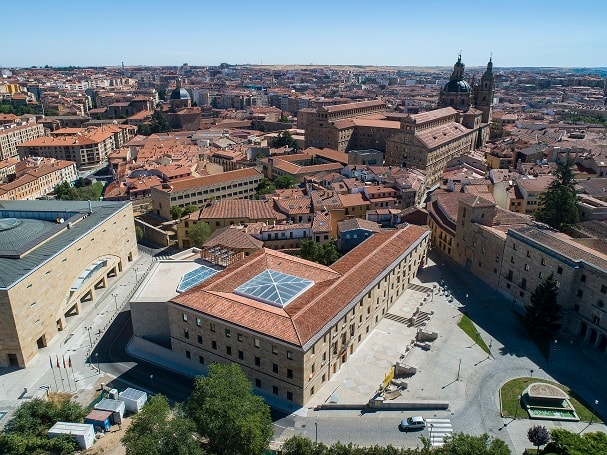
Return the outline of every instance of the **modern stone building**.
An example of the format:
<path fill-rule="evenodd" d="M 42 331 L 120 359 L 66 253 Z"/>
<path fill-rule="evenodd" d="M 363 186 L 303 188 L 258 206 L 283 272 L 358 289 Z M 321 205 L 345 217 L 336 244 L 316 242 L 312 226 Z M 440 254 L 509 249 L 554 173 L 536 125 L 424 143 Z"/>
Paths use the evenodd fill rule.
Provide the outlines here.
<path fill-rule="evenodd" d="M 35 123 L 31 124 L 16 125 L 8 128 L 0 129 L 0 160 L 5 160 L 9 158 L 18 156 L 18 152 L 17 145 L 21 144 L 30 140 L 36 139 L 44 134 L 44 127 L 40 124 Z"/>
<path fill-rule="evenodd" d="M 411 225 L 402 229 L 377 233 L 329 267 L 324 266 L 268 249 L 252 254 L 169 301 L 168 312 L 171 349 L 195 366 L 202 368 L 212 362 L 237 362 L 256 388 L 263 393 L 301 405 L 310 399 L 318 389 L 336 373 L 383 317 L 392 303 L 403 293 L 424 263 L 429 236 L 427 229 Z"/>
<path fill-rule="evenodd" d="M 2 325 L 0 332 L 0 366 L 14 366 L 23 367 L 38 354 L 57 333 L 70 327 L 70 318 L 80 313 L 85 305 L 90 305 L 97 292 L 106 287 L 109 278 L 119 275 L 137 255 L 137 248 L 131 203 L 110 202 L 42 201 L 1 201 L 0 206 L 0 318 Z"/>

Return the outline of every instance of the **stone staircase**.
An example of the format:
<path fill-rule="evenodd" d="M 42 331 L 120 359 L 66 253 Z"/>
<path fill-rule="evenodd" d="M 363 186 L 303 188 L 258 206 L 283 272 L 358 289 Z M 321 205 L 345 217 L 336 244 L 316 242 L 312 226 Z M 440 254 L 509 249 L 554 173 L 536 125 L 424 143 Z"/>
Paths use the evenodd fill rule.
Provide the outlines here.
<path fill-rule="evenodd" d="M 409 319 L 408 324 L 409 327 L 421 328 L 422 327 L 429 321 L 431 317 L 431 313 L 425 312 L 420 310 L 417 314 Z"/>

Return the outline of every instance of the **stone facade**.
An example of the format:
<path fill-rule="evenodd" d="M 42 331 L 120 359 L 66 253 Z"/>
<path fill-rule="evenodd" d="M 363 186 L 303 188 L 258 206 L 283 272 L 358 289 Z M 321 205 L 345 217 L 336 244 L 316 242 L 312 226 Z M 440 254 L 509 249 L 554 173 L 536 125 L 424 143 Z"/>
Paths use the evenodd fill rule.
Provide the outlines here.
<path fill-rule="evenodd" d="M 30 140 L 43 136 L 44 132 L 44 127 L 40 124 L 26 124 L 0 130 L 0 160 L 5 160 L 11 157 L 18 156 L 18 152 L 17 145 Z"/>
<path fill-rule="evenodd" d="M 0 268 L 9 267 L 14 270 L 29 270 L 19 275 L 3 275 L 0 287 L 0 318 L 3 322 L 3 329 L 0 333 L 0 366 L 16 366 L 23 367 L 38 354 L 57 333 L 69 327 L 71 317 L 80 313 L 83 306 L 90 305 L 98 293 L 107 286 L 108 279 L 121 273 L 137 255 L 137 248 L 131 204 L 100 202 L 91 204 L 92 212 L 87 212 L 86 203 L 67 201 L 8 201 L 3 203 L 4 211 L 10 209 L 13 216 L 18 216 L 17 211 L 22 211 L 21 216 L 27 217 L 28 213 L 37 212 L 41 218 L 52 206 L 59 213 L 69 210 L 73 215 L 61 225 L 51 229 L 51 233 L 58 229 L 57 233 L 41 241 L 19 257 L 12 253 L 5 251 L 0 254 Z M 10 235 L 10 229 L 2 233 Z M 40 261 L 32 266 L 31 261 Z"/>

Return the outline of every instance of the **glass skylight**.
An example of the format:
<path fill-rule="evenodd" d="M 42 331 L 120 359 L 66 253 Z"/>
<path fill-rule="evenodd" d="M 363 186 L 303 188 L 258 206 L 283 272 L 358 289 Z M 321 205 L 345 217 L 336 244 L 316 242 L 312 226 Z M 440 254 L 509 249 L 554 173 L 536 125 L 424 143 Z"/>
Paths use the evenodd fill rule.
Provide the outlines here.
<path fill-rule="evenodd" d="M 234 293 L 266 303 L 283 308 L 315 283 L 313 281 L 273 270 L 267 269 L 242 285 L 235 289 Z"/>
<path fill-rule="evenodd" d="M 183 275 L 179 284 L 177 288 L 177 292 L 181 293 L 204 281 L 220 271 L 215 269 L 202 265 L 200 267 Z"/>

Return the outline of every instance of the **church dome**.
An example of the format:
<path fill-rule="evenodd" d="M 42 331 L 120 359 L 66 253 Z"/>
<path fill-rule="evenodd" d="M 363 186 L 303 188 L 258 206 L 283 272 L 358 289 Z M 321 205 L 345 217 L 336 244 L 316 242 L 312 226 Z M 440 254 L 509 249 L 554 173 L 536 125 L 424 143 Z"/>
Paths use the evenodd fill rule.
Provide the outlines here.
<path fill-rule="evenodd" d="M 460 80 L 450 80 L 444 87 L 443 91 L 450 93 L 471 93 L 472 90 L 470 85 L 466 81 Z"/>
<path fill-rule="evenodd" d="M 191 99 L 189 94 L 186 89 L 178 87 L 172 91 L 170 98 L 172 100 L 187 100 Z"/>

